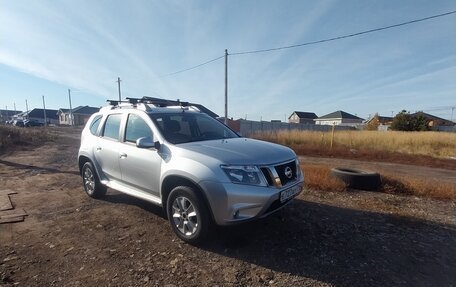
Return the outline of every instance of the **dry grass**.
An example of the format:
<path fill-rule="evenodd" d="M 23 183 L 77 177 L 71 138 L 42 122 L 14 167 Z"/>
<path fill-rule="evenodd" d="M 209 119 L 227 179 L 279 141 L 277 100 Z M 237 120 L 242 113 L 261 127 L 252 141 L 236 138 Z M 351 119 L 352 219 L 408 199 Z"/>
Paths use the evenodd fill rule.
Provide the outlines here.
<path fill-rule="evenodd" d="M 382 176 L 382 185 L 379 190 L 381 192 L 396 194 L 404 194 L 427 197 L 444 200 L 456 200 L 456 185 L 447 182 L 443 182 L 435 180 L 397 176 L 393 174 L 387 174 Z M 323 165 L 302 164 L 301 167 L 304 172 L 306 189 L 307 188 L 324 191 L 346 191 L 347 189 L 344 183 L 340 180 L 331 176 L 330 173 L 331 166 Z"/>
<path fill-rule="evenodd" d="M 335 131 L 334 136 L 333 149 L 343 148 L 361 151 L 364 150 L 379 151 L 410 154 L 417 155 L 424 155 L 436 157 L 456 157 L 456 133 L 432 132 L 403 132 L 393 131 L 389 132 L 367 131 Z M 311 148 L 316 148 L 329 150 L 331 142 L 331 132 L 299 131 L 280 131 L 276 133 L 258 133 L 253 135 L 253 137 L 275 142 L 289 146 L 301 146 Z"/>
<path fill-rule="evenodd" d="M 422 196 L 446 200 L 450 199 L 452 200 L 456 199 L 456 186 L 454 183 L 438 181 L 439 180 L 404 177 L 400 177 L 390 174 L 386 175 L 382 175 L 382 191 L 388 193 L 396 193 L 409 194 L 417 196 Z"/>
<path fill-rule="evenodd" d="M 330 176 L 330 167 L 323 165 L 301 165 L 302 170 L 304 171 L 305 179 L 305 184 L 306 188 L 308 188 L 326 191 L 345 191 L 346 189 L 345 184 L 340 180 L 336 178 Z"/>
<path fill-rule="evenodd" d="M 274 133 L 257 133 L 252 135 L 252 137 L 285 145 L 291 147 L 299 155 L 319 156 L 394 162 L 400 163 L 422 165 L 452 169 L 456 169 L 456 160 L 449 158 L 456 157 L 456 133 L 432 132 L 397 132 L 359 131 L 335 131 L 333 146 L 331 149 L 331 132 L 299 131 L 281 131 Z"/>
<path fill-rule="evenodd" d="M 19 146 L 30 145 L 39 145 L 54 138 L 44 127 L 40 128 L 25 128 L 10 126 L 0 126 L 0 153 L 15 149 Z"/>

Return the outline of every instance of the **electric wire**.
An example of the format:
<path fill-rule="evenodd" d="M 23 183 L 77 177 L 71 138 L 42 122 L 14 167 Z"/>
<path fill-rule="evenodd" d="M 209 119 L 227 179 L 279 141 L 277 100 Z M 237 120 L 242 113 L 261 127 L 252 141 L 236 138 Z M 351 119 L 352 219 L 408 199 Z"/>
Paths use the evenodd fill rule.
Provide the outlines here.
<path fill-rule="evenodd" d="M 452 14 L 456 14 L 456 10 L 448 12 L 426 17 L 396 24 L 373 29 L 363 31 L 345 35 L 330 38 L 314 41 L 293 45 L 278 47 L 274 48 L 254 50 L 250 51 L 245 51 L 226 54 L 229 56 L 244 55 L 248 54 L 261 53 L 275 51 L 294 48 L 311 45 L 334 41 L 339 40 L 371 33 L 385 30 L 398 27 L 429 20 L 450 15 Z M 218 57 L 194 66 L 180 70 L 161 76 L 162 77 L 166 77 L 174 75 L 195 69 L 213 62 L 225 57 L 224 55 Z"/>
<path fill-rule="evenodd" d="M 211 63 L 220 59 L 226 56 L 224 55 L 218 57 L 200 64 L 184 69 L 174 72 L 164 75 L 161 77 L 165 77 L 174 75 L 185 72 L 191 70 L 192 70 L 205 65 Z"/>
<path fill-rule="evenodd" d="M 456 14 L 456 10 L 444 13 L 423 18 L 413 20 L 397 24 L 387 26 L 368 30 L 363 31 L 345 35 L 320 40 L 293 45 L 273 48 L 256 50 L 240 52 L 231 53 L 228 55 L 241 55 L 259 53 L 274 51 L 293 48 L 323 43 L 353 37 L 361 35 L 380 31 L 398 27 L 437 18 L 453 14 Z"/>

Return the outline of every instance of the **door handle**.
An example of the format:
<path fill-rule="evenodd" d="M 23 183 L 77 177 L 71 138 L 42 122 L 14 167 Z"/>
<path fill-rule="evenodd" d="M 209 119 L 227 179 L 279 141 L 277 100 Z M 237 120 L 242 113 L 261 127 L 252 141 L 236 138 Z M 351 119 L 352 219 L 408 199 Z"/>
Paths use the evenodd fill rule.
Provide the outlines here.
<path fill-rule="evenodd" d="M 120 158 L 126 158 L 127 156 L 127 154 L 125 153 L 120 153 Z"/>

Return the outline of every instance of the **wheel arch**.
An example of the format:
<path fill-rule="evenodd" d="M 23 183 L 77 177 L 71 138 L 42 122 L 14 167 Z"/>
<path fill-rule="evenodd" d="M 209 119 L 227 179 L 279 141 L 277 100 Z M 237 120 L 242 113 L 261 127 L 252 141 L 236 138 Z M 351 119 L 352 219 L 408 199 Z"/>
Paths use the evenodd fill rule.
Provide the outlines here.
<path fill-rule="evenodd" d="M 188 186 L 194 189 L 198 196 L 200 196 L 206 205 L 209 211 L 210 216 L 212 221 L 215 222 L 213 212 L 206 195 L 200 186 L 192 180 L 182 176 L 178 175 L 168 175 L 163 181 L 161 185 L 161 193 L 162 205 L 165 211 L 168 197 L 170 193 L 175 187 L 180 186 Z"/>
<path fill-rule="evenodd" d="M 89 157 L 82 155 L 80 157 L 79 155 L 78 162 L 80 176 L 82 173 L 82 168 L 86 162 L 91 162 L 93 166 L 93 162 L 92 162 Z M 95 166 L 94 168 L 96 169 Z"/>

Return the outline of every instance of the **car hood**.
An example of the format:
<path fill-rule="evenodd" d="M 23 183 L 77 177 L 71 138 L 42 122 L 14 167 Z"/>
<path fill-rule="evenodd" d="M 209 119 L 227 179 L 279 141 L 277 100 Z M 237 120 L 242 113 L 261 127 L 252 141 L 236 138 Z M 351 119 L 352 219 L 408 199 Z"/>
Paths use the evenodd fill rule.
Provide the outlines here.
<path fill-rule="evenodd" d="M 278 163 L 293 159 L 296 157 L 295 153 L 290 148 L 280 145 L 268 142 L 245 138 L 230 138 L 232 139 L 214 140 L 188 143 L 177 145 L 182 149 L 190 151 L 197 161 L 197 157 L 209 157 L 218 160 L 224 164 L 243 164 L 266 165 Z"/>

